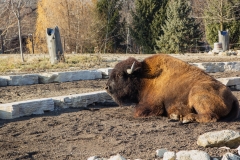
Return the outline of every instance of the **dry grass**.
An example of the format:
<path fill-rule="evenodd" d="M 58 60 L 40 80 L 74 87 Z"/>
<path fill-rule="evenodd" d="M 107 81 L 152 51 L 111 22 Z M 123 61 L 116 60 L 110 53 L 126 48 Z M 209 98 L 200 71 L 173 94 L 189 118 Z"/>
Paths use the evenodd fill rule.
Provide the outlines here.
<path fill-rule="evenodd" d="M 16 54 L 7 54 L 3 55 L 0 55 L 0 74 L 8 73 L 21 72 L 41 72 L 55 70 L 69 70 L 86 69 L 93 68 L 91 69 L 102 67 L 107 67 L 102 58 L 101 55 L 81 54 L 66 54 L 65 57 L 65 63 L 61 62 L 57 64 L 52 65 L 50 62 L 49 57 L 47 54 L 37 55 L 28 54 L 24 55 L 25 62 L 21 61 L 20 55 Z"/>

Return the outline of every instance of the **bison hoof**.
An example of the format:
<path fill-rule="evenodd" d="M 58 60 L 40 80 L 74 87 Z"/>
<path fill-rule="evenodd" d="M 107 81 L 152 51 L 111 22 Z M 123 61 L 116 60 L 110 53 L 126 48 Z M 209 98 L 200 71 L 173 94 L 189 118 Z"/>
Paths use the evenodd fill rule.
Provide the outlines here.
<path fill-rule="evenodd" d="M 170 114 L 170 119 L 173 120 L 178 120 L 176 121 L 180 120 L 180 116 L 176 114 Z"/>
<path fill-rule="evenodd" d="M 193 122 L 195 120 L 191 119 L 183 118 L 182 120 L 182 124 L 183 122 L 184 124 Z"/>

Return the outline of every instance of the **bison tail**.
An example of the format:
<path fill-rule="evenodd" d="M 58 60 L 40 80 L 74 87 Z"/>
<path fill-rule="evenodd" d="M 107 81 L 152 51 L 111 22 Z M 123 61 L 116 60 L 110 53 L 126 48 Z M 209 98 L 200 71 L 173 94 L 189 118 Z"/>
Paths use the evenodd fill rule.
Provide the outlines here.
<path fill-rule="evenodd" d="M 237 99 L 235 100 L 234 101 L 232 105 L 232 108 L 230 112 L 227 116 L 222 119 L 224 121 L 233 121 L 240 120 L 240 115 L 239 111 L 240 113 L 239 107 L 239 103 Z"/>

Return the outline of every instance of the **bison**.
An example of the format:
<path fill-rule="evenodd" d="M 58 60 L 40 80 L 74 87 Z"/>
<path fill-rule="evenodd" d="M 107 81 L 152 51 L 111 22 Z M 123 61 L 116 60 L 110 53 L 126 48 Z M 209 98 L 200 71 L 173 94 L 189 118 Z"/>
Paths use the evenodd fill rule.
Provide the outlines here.
<path fill-rule="evenodd" d="M 159 54 L 152 56 L 145 59 L 141 62 L 132 57 L 118 63 L 114 68 L 111 73 L 105 89 L 120 107 L 127 102 L 135 103 L 134 117 L 162 116 L 166 116 L 172 119 L 180 121 L 183 123 L 194 122 L 215 122 L 221 120 L 231 121 L 236 120 L 239 116 L 239 104 L 237 98 L 232 93 L 230 89 L 200 69 L 183 61 L 168 55 L 162 54 Z"/>

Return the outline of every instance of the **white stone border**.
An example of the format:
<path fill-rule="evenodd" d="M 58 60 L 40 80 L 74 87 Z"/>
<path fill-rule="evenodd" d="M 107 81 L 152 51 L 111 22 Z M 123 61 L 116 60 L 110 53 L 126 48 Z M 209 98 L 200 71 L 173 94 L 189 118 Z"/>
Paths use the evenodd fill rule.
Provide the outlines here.
<path fill-rule="evenodd" d="M 94 70 L 82 70 L 78 71 L 62 72 L 56 72 L 44 73 L 36 74 L 16 75 L 4 76 L 0 76 L 0 87 L 3 86 L 17 86 L 26 85 L 39 84 L 43 84 L 55 82 L 68 82 L 80 80 L 92 80 L 97 79 L 108 78 L 113 68 L 100 68 L 102 69 Z M 201 63 L 191 63 L 189 64 L 194 65 L 200 68 L 209 73 L 221 72 L 228 71 L 240 71 L 240 62 L 205 62 Z"/>
<path fill-rule="evenodd" d="M 0 119 L 12 119 L 24 116 L 26 116 L 34 114 L 42 114 L 46 111 L 52 111 L 55 109 L 63 108 L 76 107 L 74 108 L 83 107 L 87 107 L 92 104 L 99 103 L 109 103 L 107 102 L 113 103 L 113 101 L 111 97 L 104 91 L 96 91 L 98 92 L 93 92 L 81 94 L 72 95 L 47 98 L 32 100 L 16 102 L 3 104 L 0 104 Z"/>
<path fill-rule="evenodd" d="M 92 92 L 88 93 L 78 94 L 48 98 L 32 100 L 17 102 L 2 104 L 0 104 L 0 119 L 11 119 L 29 115 L 34 114 L 42 114 L 46 111 L 52 111 L 55 109 L 73 107 L 71 108 L 83 107 L 87 107 L 92 104 L 99 103 L 112 103 L 114 102 L 111 97 L 105 92 L 107 91 L 95 91 L 97 92 Z M 230 77 L 228 78 L 220 78 L 216 80 L 218 80 L 226 86 L 240 90 L 240 77 Z"/>

